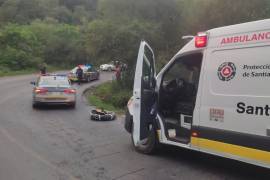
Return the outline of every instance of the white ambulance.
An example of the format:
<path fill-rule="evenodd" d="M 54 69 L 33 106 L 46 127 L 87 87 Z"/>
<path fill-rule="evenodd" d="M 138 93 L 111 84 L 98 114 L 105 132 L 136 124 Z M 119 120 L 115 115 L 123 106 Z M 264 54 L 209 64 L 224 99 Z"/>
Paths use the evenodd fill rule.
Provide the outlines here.
<path fill-rule="evenodd" d="M 270 168 L 270 19 L 213 29 L 197 35 L 182 48 L 156 76 L 154 54 L 151 48 L 146 42 L 142 41 L 140 47 L 137 62 L 134 85 L 133 96 L 129 102 L 125 125 L 126 130 L 131 133 L 133 143 L 137 151 L 144 153 L 151 153 L 160 144 L 167 144 L 229 158 L 265 167 Z"/>

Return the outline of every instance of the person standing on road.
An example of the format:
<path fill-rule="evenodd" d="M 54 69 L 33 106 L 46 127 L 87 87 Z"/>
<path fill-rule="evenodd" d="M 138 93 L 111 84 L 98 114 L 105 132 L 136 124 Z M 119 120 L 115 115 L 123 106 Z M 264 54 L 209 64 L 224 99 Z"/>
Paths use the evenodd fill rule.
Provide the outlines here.
<path fill-rule="evenodd" d="M 121 68 L 119 64 L 116 65 L 115 74 L 116 79 L 118 82 L 121 78 Z"/>
<path fill-rule="evenodd" d="M 46 73 L 46 68 L 47 70 L 46 65 L 46 63 L 42 63 L 40 66 L 40 73 L 41 75 L 45 75 Z"/>
<path fill-rule="evenodd" d="M 78 84 L 80 85 L 82 81 L 83 75 L 83 70 L 79 65 L 76 71 L 77 78 L 78 80 Z"/>

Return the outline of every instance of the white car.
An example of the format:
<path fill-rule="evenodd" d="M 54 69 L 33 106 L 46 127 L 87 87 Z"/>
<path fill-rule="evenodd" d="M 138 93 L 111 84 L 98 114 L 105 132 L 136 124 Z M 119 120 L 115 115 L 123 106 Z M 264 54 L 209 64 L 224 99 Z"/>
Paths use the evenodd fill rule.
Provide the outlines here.
<path fill-rule="evenodd" d="M 103 64 L 100 66 L 100 70 L 105 71 L 114 71 L 115 69 L 115 65 L 111 64 Z"/>

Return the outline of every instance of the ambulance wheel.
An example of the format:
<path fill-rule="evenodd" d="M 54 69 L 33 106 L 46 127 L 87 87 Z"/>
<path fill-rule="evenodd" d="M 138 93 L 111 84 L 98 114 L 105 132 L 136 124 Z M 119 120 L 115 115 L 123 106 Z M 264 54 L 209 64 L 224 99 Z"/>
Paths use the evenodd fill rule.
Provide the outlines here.
<path fill-rule="evenodd" d="M 132 124 L 132 129 L 131 136 L 132 144 L 136 151 L 140 153 L 147 154 L 151 154 L 155 153 L 158 147 L 159 143 L 157 137 L 156 131 L 155 130 L 153 126 L 151 130 L 150 131 L 149 136 L 140 143 L 141 144 L 135 145 L 133 138 L 133 127 L 134 127 Z"/>

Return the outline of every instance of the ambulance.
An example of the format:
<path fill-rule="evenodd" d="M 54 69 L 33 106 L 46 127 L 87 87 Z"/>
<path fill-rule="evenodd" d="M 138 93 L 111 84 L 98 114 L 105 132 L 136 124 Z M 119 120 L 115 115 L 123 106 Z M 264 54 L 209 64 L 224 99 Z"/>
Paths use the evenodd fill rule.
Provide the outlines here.
<path fill-rule="evenodd" d="M 136 150 L 142 153 L 152 153 L 161 143 L 211 154 L 260 166 L 270 168 L 270 19 L 212 29 L 194 36 L 166 65 L 156 76 L 155 57 L 152 49 L 145 41 L 141 42 L 138 55 L 134 83 L 133 95 L 129 102 L 125 123 L 126 130 L 131 133 L 131 140 Z"/>

